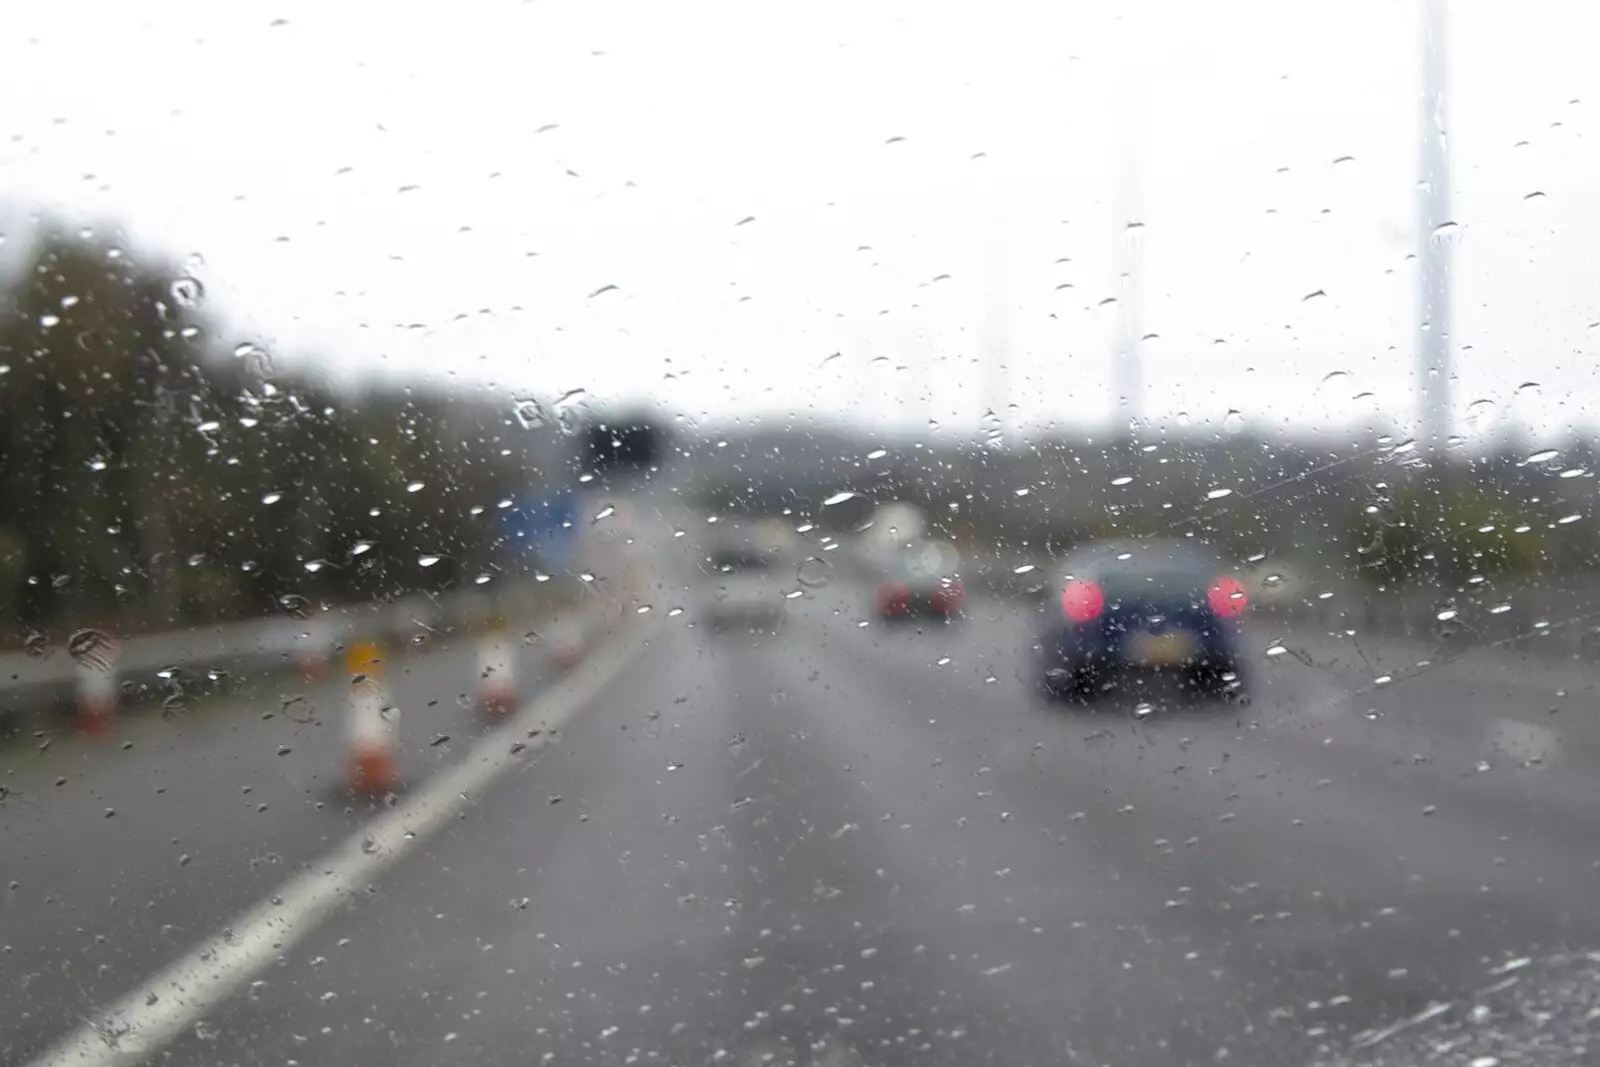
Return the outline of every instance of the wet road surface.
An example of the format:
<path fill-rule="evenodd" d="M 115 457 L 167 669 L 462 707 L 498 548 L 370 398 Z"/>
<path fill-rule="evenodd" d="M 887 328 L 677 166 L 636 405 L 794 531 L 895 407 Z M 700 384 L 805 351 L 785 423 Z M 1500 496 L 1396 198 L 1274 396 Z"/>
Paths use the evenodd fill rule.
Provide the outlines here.
<path fill-rule="evenodd" d="M 1253 633 L 1255 646 L 1280 637 L 1305 655 L 1257 659 L 1249 707 L 1113 700 L 1093 711 L 1040 703 L 1030 692 L 1027 614 L 1005 604 L 977 602 L 963 625 L 882 627 L 865 616 L 870 591 L 843 580 L 790 602 L 789 625 L 777 635 L 706 631 L 692 612 L 641 616 L 626 633 L 638 651 L 542 752 L 504 778 L 179 1036 L 161 1063 L 763 1063 L 1081 1063 L 1312 1062 L 1334 1058 L 1371 1031 L 1487 984 L 1508 959 L 1600 946 L 1600 919 L 1587 903 L 1597 885 L 1600 740 L 1588 670 L 1481 656 L 1401 677 L 1427 650 L 1375 645 L 1356 652 L 1324 634 Z M 9 873 L 4 1060 L 23 1063 L 174 959 L 352 833 L 372 812 L 338 800 L 310 762 L 293 772 L 277 738 L 208 721 L 187 728 L 163 724 L 32 811 L 17 797 L 4 808 Z M 439 649 L 396 684 L 399 703 L 436 709 L 413 720 L 407 758 L 453 750 L 430 739 L 473 720 L 454 700 L 472 673 L 465 649 Z"/>

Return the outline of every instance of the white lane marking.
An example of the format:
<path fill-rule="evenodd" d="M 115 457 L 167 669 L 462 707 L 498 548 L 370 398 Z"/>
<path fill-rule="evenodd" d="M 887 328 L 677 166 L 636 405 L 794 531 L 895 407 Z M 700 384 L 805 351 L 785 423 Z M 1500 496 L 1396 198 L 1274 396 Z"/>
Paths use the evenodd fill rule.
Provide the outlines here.
<path fill-rule="evenodd" d="M 246 981 L 275 963 L 288 948 L 311 932 L 339 903 L 361 899 L 363 887 L 459 814 L 493 782 L 550 743 L 552 730 L 577 717 L 645 648 L 654 624 L 643 620 L 595 650 L 582 668 L 521 710 L 505 729 L 481 739 L 461 762 L 438 774 L 393 809 L 377 817 L 319 862 L 100 1013 L 98 1022 L 86 1022 L 36 1059 L 29 1067 L 118 1067 L 143 1061 L 196 1023 Z M 513 754 L 511 740 L 520 741 L 525 747 Z M 539 736 L 526 736 L 537 727 Z"/>

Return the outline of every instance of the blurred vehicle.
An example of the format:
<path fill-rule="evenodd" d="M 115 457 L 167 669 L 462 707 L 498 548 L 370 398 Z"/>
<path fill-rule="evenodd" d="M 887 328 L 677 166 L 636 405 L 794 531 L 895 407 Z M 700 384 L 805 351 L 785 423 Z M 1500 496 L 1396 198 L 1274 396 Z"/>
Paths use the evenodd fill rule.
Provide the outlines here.
<path fill-rule="evenodd" d="M 1127 681 L 1146 676 L 1170 675 L 1195 695 L 1242 699 L 1245 693 L 1240 664 L 1240 618 L 1248 602 L 1243 582 L 1226 572 L 1220 561 L 1192 544 L 1163 541 L 1100 542 L 1080 549 L 1067 558 L 1059 595 L 1047 598 L 1041 609 L 1038 686 L 1049 697 L 1089 701 Z"/>
<path fill-rule="evenodd" d="M 935 618 L 948 621 L 959 617 L 964 608 L 964 589 L 959 573 L 960 555 L 953 545 L 937 541 L 924 541 L 907 545 L 890 557 L 876 589 L 875 609 L 881 619 Z"/>
<path fill-rule="evenodd" d="M 744 540 L 725 544 L 712 551 L 708 563 L 710 579 L 705 585 L 699 613 L 704 622 L 714 630 L 740 626 L 755 629 L 778 629 L 785 621 L 787 602 L 777 580 L 775 553 L 754 541 Z"/>

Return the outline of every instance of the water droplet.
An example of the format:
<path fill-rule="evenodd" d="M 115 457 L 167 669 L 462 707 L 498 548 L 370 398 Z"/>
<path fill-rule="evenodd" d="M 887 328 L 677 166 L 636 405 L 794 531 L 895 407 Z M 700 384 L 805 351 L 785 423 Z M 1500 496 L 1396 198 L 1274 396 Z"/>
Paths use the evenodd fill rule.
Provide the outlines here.
<path fill-rule="evenodd" d="M 1563 525 L 1573 523 L 1579 520 L 1582 517 L 1577 513 L 1573 513 L 1561 518 L 1557 520 L 1557 525 Z"/>
<path fill-rule="evenodd" d="M 682 615 L 685 610 L 681 607 L 671 607 L 667 613 L 668 617 L 676 617 Z"/>
<path fill-rule="evenodd" d="M 1490 614 L 1503 614 L 1511 611 L 1512 605 L 1508 603 L 1501 603 L 1490 608 Z"/>
<path fill-rule="evenodd" d="M 417 558 L 418 565 L 424 568 L 430 568 L 438 563 L 442 557 L 435 555 L 424 555 Z"/>
<path fill-rule="evenodd" d="M 1301 302 L 1304 303 L 1320 299 L 1324 299 L 1328 296 L 1324 290 L 1319 289 L 1306 294 L 1301 298 Z"/>
<path fill-rule="evenodd" d="M 1286 654 L 1287 650 L 1285 646 L 1278 642 L 1273 642 L 1265 651 L 1266 656 L 1271 657 L 1277 657 Z"/>
<path fill-rule="evenodd" d="M 869 460 L 881 459 L 887 455 L 887 449 L 879 448 L 867 454 L 866 458 Z"/>
<path fill-rule="evenodd" d="M 406 489 L 406 493 L 415 493 L 421 490 L 425 486 L 425 482 L 421 481 L 413 481 L 407 484 Z"/>
<path fill-rule="evenodd" d="M 1461 225 L 1453 221 L 1447 221 L 1434 228 L 1430 235 L 1430 239 L 1434 241 L 1451 241 L 1459 237 L 1462 231 Z"/>
<path fill-rule="evenodd" d="M 1154 714 L 1155 710 L 1154 706 L 1148 702 L 1139 702 L 1133 710 L 1133 717 L 1141 719 Z"/>
<path fill-rule="evenodd" d="M 1206 494 L 1206 500 L 1215 500 L 1224 498 L 1233 494 L 1232 488 L 1217 488 L 1208 491 Z"/>
<path fill-rule="evenodd" d="M 859 494 L 849 491 L 840 491 L 830 496 L 823 501 L 823 506 L 826 507 L 838 505 L 857 498 Z"/>
<path fill-rule="evenodd" d="M 803 589 L 795 589 L 784 593 L 785 599 L 794 599 L 804 596 L 805 590 Z"/>
<path fill-rule="evenodd" d="M 1030 494 L 1031 490 L 1029 487 L 1023 487 L 1013 491 L 1016 497 L 1024 497 Z"/>
<path fill-rule="evenodd" d="M 186 276 L 173 281 L 169 287 L 169 291 L 174 301 L 181 306 L 188 307 L 194 307 L 203 299 L 204 289 L 199 280 L 191 276 Z"/>
<path fill-rule="evenodd" d="M 1551 448 L 1538 451 L 1528 456 L 1523 462 L 1527 464 L 1537 464 L 1546 462 L 1556 458 L 1559 454 L 1559 450 Z"/>
<path fill-rule="evenodd" d="M 358 556 L 366 553 L 374 547 L 374 543 L 366 540 L 358 540 L 351 545 L 350 552 L 351 556 Z"/>
<path fill-rule="evenodd" d="M 1540 383 L 1533 381 L 1525 381 L 1518 386 L 1516 391 L 1519 395 L 1526 392 L 1532 392 L 1537 393 L 1540 389 Z"/>
<path fill-rule="evenodd" d="M 482 585 L 486 584 L 492 580 L 492 576 L 486 573 L 480 573 L 474 577 L 474 584 L 478 585 Z"/>
<path fill-rule="evenodd" d="M 303 563 L 303 569 L 310 573 L 317 573 L 328 565 L 324 559 L 310 560 Z"/>
<path fill-rule="evenodd" d="M 1020 575 L 1030 573 L 1036 569 L 1034 564 L 1029 563 L 1020 565 L 1014 568 L 1012 573 Z"/>
<path fill-rule="evenodd" d="M 281 609 L 293 618 L 300 620 L 306 620 L 314 613 L 315 609 L 311 601 L 302 595 L 293 593 L 285 593 L 278 596 L 278 603 Z"/>
<path fill-rule="evenodd" d="M 118 647 L 116 643 L 108 634 L 96 629 L 84 628 L 76 631 L 69 636 L 66 649 L 75 662 L 101 670 L 109 670 L 116 659 Z"/>
<path fill-rule="evenodd" d="M 1385 674 L 1374 677 L 1373 685 L 1381 687 L 1390 684 L 1393 680 L 1391 675 Z"/>
<path fill-rule="evenodd" d="M 1435 618 L 1439 621 L 1448 621 L 1457 618 L 1458 614 L 1457 609 L 1452 608 L 1449 608 L 1438 611 Z"/>
<path fill-rule="evenodd" d="M 1130 484 L 1133 480 L 1132 476 L 1122 475 L 1112 479 L 1111 486 L 1124 486 Z"/>
<path fill-rule="evenodd" d="M 542 428 L 550 421 L 541 403 L 536 399 L 516 400 L 513 409 L 513 414 L 522 429 L 527 430 Z"/>
<path fill-rule="evenodd" d="M 827 560 L 818 556 L 809 556 L 796 567 L 796 578 L 800 586 L 806 589 L 816 589 L 824 587 L 832 580 L 834 571 L 833 565 Z"/>
<path fill-rule="evenodd" d="M 613 505 L 607 504 L 599 510 L 591 521 L 597 523 L 613 515 L 616 509 Z"/>
<path fill-rule="evenodd" d="M 274 490 L 264 494 L 261 499 L 262 504 L 269 505 L 276 503 L 282 499 L 283 495 L 281 491 Z"/>
<path fill-rule="evenodd" d="M 1226 414 L 1223 421 L 1223 428 L 1226 433 L 1236 434 L 1244 430 L 1245 420 L 1241 412 L 1236 409 L 1230 409 Z"/>
<path fill-rule="evenodd" d="M 1570 479 L 1584 476 L 1588 473 L 1587 468 L 1575 467 L 1561 471 L 1558 477 L 1564 479 Z"/>

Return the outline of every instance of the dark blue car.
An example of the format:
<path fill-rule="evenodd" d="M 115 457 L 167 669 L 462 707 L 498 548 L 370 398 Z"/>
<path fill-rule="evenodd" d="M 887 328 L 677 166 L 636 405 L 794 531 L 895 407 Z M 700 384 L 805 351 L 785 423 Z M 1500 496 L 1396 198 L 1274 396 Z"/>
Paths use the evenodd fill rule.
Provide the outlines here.
<path fill-rule="evenodd" d="M 1194 695 L 1243 699 L 1240 622 L 1247 601 L 1242 583 L 1226 571 L 1220 560 L 1195 544 L 1169 541 L 1098 542 L 1073 552 L 1064 563 L 1062 581 L 1047 594 L 1039 637 L 1039 686 L 1047 696 L 1084 702 L 1155 676 L 1168 675 Z"/>

